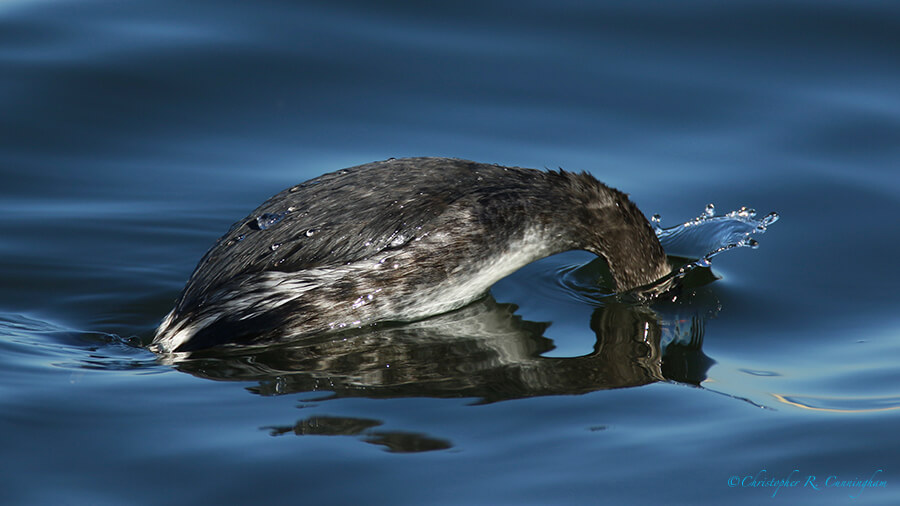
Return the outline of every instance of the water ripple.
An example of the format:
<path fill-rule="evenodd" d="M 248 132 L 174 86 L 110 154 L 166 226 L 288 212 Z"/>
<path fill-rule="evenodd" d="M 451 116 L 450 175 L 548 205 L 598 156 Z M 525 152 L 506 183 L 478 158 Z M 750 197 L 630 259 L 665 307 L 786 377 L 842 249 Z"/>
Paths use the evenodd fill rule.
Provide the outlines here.
<path fill-rule="evenodd" d="M 123 371 L 137 370 L 146 373 L 167 371 L 158 365 L 155 358 L 142 348 L 137 338 L 123 338 L 113 334 L 69 329 L 54 323 L 19 314 L 0 313 L 0 345 L 4 350 L 6 359 L 0 358 L 0 365 L 11 365 L 9 357 L 17 356 L 15 364 L 29 363 L 34 367 L 43 368 L 47 366 L 64 369 Z"/>
<path fill-rule="evenodd" d="M 837 413 L 855 413 L 888 411 L 900 409 L 900 396 L 876 397 L 826 397 L 793 395 L 773 394 L 778 401 L 803 409 L 817 411 Z"/>

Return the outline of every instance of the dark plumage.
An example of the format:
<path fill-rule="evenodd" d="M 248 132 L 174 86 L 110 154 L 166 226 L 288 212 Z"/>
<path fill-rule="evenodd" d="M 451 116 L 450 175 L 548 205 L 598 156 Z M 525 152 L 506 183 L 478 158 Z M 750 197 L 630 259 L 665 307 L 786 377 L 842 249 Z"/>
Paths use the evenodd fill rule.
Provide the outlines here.
<path fill-rule="evenodd" d="M 566 250 L 583 249 L 606 258 L 617 290 L 627 290 L 653 282 L 669 273 L 665 255 L 647 220 L 626 195 L 599 182 L 588 174 L 503 167 L 447 158 L 410 158 L 375 162 L 327 174 L 280 192 L 233 226 L 201 259 L 175 306 L 159 328 L 152 344 L 158 351 L 187 351 L 224 343 L 252 342 L 364 325 L 382 321 L 410 321 L 456 309 L 482 296 L 494 282 L 532 261 Z"/>

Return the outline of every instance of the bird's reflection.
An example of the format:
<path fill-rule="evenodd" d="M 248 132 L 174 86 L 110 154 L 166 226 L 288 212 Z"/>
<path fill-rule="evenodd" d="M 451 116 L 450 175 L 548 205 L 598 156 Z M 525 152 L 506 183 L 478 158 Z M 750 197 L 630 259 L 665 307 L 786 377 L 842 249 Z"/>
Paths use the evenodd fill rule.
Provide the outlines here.
<path fill-rule="evenodd" d="M 544 395 L 577 394 L 599 390 L 637 386 L 665 380 L 699 385 L 713 362 L 701 352 L 705 316 L 696 304 L 672 303 L 650 307 L 611 302 L 596 307 L 589 324 L 596 337 L 592 353 L 566 358 L 542 356 L 554 348 L 551 340 L 542 336 L 550 323 L 526 321 L 516 314 L 516 305 L 499 303 L 489 296 L 462 309 L 411 324 L 377 327 L 351 333 L 330 334 L 264 347 L 209 350 L 176 361 L 176 368 L 194 375 L 217 380 L 257 381 L 251 391 L 265 396 L 301 392 L 327 392 L 325 397 L 471 397 L 487 402 Z"/>
<path fill-rule="evenodd" d="M 445 450 L 453 447 L 452 443 L 446 440 L 415 432 L 378 430 L 374 428 L 381 426 L 383 422 L 371 419 L 351 417 L 321 416 L 314 416 L 307 419 L 300 420 L 293 425 L 263 427 L 273 436 L 292 434 L 298 436 L 359 436 L 362 441 L 370 444 L 383 446 L 386 451 L 394 453 L 417 453 L 431 451 Z"/>
<path fill-rule="evenodd" d="M 596 338 L 591 353 L 575 357 L 545 357 L 555 346 L 544 334 L 550 323 L 524 320 L 513 304 L 496 302 L 490 295 L 462 309 L 414 323 L 383 326 L 293 340 L 267 346 L 220 348 L 168 357 L 178 369 L 197 376 L 217 380 L 249 381 L 257 383 L 248 390 L 259 395 L 321 392 L 317 400 L 338 397 L 392 398 L 397 397 L 463 397 L 486 403 L 534 396 L 576 394 L 669 381 L 700 385 L 713 362 L 701 351 L 705 319 L 718 310 L 718 302 L 710 291 L 683 290 L 650 306 L 628 303 L 591 292 L 604 268 L 593 261 L 562 276 L 565 293 L 576 295 L 595 307 L 588 324 Z M 454 443 L 442 437 L 410 431 L 382 429 L 383 420 L 315 414 L 290 425 L 261 427 L 273 436 L 349 436 L 398 454 L 451 449 Z M 694 285 L 704 285 L 713 279 L 710 272 L 703 272 Z M 682 289 L 688 279 L 679 279 Z"/>

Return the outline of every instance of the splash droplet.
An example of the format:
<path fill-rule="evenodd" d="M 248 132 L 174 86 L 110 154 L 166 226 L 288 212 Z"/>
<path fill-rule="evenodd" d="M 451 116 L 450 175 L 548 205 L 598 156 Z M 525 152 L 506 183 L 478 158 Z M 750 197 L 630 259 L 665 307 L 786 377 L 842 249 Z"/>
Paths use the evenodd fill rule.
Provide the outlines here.
<path fill-rule="evenodd" d="M 725 216 L 731 217 L 750 218 L 754 218 L 756 214 L 756 210 L 751 208 L 744 207 L 739 208 L 739 210 L 730 212 Z"/>
<path fill-rule="evenodd" d="M 765 216 L 761 221 L 761 225 L 763 230 L 765 230 L 765 227 L 772 224 L 776 222 L 781 217 L 775 212 L 771 212 Z"/>
<path fill-rule="evenodd" d="M 651 218 L 651 222 L 655 233 L 658 235 L 662 232 L 662 230 L 660 226 L 661 218 L 660 214 L 654 214 Z"/>

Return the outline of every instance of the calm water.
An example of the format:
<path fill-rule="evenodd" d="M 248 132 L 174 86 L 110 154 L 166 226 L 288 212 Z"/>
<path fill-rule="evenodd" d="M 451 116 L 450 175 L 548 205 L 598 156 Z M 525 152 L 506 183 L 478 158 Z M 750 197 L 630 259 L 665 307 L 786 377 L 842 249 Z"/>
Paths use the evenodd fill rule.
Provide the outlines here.
<path fill-rule="evenodd" d="M 0 4 L 0 479 L 2 504 L 628 504 L 900 504 L 900 324 L 896 252 L 900 244 L 900 6 L 890 2 L 553 2 L 337 3 L 8 0 Z M 386 157 L 451 156 L 510 165 L 585 170 L 630 194 L 648 215 L 661 213 L 663 227 L 683 223 L 713 201 L 721 212 L 748 206 L 783 217 L 759 238 L 760 248 L 730 250 L 691 274 L 690 295 L 647 308 L 614 301 L 595 282 L 605 269 L 584 252 L 559 255 L 529 266 L 494 286 L 492 297 L 463 311 L 411 326 L 226 355 L 210 354 L 170 366 L 141 347 L 173 303 L 200 256 L 230 225 L 280 189 L 325 172 Z M 826 487 L 826 482 L 874 477 L 884 488 Z M 753 478 L 797 481 L 784 487 L 748 486 Z"/>

